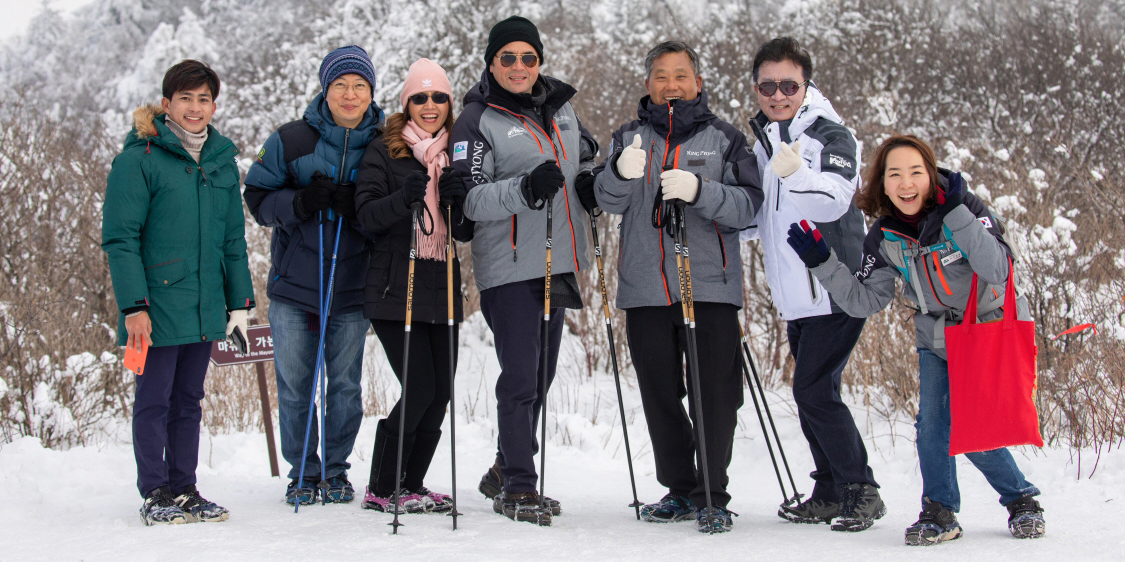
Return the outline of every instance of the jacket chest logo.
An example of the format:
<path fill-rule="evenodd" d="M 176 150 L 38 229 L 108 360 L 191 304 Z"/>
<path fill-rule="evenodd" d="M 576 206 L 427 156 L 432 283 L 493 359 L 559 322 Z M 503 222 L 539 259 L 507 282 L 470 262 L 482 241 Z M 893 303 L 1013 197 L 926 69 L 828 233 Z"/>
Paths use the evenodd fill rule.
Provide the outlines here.
<path fill-rule="evenodd" d="M 830 155 L 829 160 L 830 164 L 838 167 L 852 169 L 853 167 L 852 163 L 848 160 L 842 157 L 835 155 Z"/>
<path fill-rule="evenodd" d="M 526 130 L 522 128 L 517 126 L 513 126 L 507 133 L 507 137 L 510 138 L 526 134 Z"/>

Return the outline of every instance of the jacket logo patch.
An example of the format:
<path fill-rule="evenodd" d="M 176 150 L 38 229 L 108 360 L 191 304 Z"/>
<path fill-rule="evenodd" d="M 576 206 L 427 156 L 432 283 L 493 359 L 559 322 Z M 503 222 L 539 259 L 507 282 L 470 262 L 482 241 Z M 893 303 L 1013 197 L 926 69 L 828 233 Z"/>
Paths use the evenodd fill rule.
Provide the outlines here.
<path fill-rule="evenodd" d="M 989 217 L 980 217 L 978 220 L 987 228 L 992 228 L 993 226 Z"/>
<path fill-rule="evenodd" d="M 687 151 L 687 156 L 709 156 L 718 155 L 717 151 Z"/>
<path fill-rule="evenodd" d="M 957 251 L 941 258 L 941 262 L 943 266 L 947 266 L 951 263 L 960 259 L 964 256 L 961 251 Z"/>
<path fill-rule="evenodd" d="M 482 172 L 484 143 L 480 141 L 474 141 L 474 148 L 472 156 L 470 172 L 475 184 L 479 185 L 486 182 Z"/>
<path fill-rule="evenodd" d="M 266 148 L 262 147 L 257 154 L 256 159 L 259 164 L 264 164 L 263 159 L 266 152 Z"/>
<path fill-rule="evenodd" d="M 562 123 L 567 122 L 571 120 L 571 117 L 568 115 L 563 115 L 555 118 L 556 123 Z"/>
<path fill-rule="evenodd" d="M 853 164 L 847 159 L 840 156 L 834 155 L 829 155 L 829 163 L 832 165 L 843 168 L 853 169 Z"/>
<path fill-rule="evenodd" d="M 706 159 L 689 159 L 687 163 L 688 167 L 701 167 L 706 165 Z"/>
<path fill-rule="evenodd" d="M 433 87 L 432 86 L 432 80 L 430 79 L 424 79 L 422 82 L 422 87 L 427 88 Z"/>
<path fill-rule="evenodd" d="M 457 161 L 461 160 L 466 159 L 468 151 L 467 150 L 468 141 L 462 141 L 460 142 L 454 143 L 452 161 Z"/>
<path fill-rule="evenodd" d="M 526 131 L 522 128 L 514 126 L 507 132 L 507 137 L 510 138 L 517 136 L 526 134 Z"/>

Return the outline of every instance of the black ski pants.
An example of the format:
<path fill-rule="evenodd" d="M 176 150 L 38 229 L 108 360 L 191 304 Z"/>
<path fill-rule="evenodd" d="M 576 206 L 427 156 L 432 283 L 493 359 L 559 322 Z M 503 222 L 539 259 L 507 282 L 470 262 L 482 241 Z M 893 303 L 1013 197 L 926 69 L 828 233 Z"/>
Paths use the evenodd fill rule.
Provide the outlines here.
<path fill-rule="evenodd" d="M 853 318 L 844 313 L 833 313 L 826 315 L 804 318 L 787 322 L 787 333 L 790 349 L 796 364 L 793 376 L 793 394 L 798 410 L 800 426 L 809 444 L 816 470 L 810 475 L 815 481 L 812 497 L 833 502 L 839 499 L 838 485 L 852 483 L 866 483 L 878 487 L 870 467 L 865 447 L 850 411 L 841 399 L 840 390 L 842 373 L 865 324 L 865 318 Z"/>
<path fill-rule="evenodd" d="M 564 309 L 552 308 L 547 332 L 549 340 L 547 388 L 542 389 L 543 282 L 540 278 L 486 289 L 480 293 L 481 312 L 493 333 L 497 356 L 501 371 L 496 387 L 499 453 L 505 493 L 535 492 L 538 480 L 534 459 L 539 450 L 536 429 L 543 400 L 555 376 L 564 319 Z"/>
<path fill-rule="evenodd" d="M 697 452 L 692 420 L 699 419 L 694 404 L 692 383 L 684 377 L 687 355 L 687 335 L 681 305 L 677 303 L 669 306 L 631 308 L 626 310 L 628 342 L 636 372 L 656 463 L 657 481 L 675 494 L 687 497 L 697 506 L 704 507 L 707 501 L 702 474 L 697 468 Z M 725 507 L 729 501 L 727 468 L 731 460 L 738 409 L 744 404 L 739 349 L 738 307 L 728 304 L 695 302 L 695 310 L 702 411 L 712 505 Z M 690 417 L 683 407 L 684 396 L 688 397 Z"/>
<path fill-rule="evenodd" d="M 421 488 L 441 435 L 441 428 L 450 398 L 449 325 L 415 321 L 411 323 L 409 369 L 404 402 L 401 396 L 380 425 L 376 441 L 369 484 L 376 494 L 386 496 L 394 492 L 394 479 L 380 480 L 380 473 L 385 472 L 392 474 L 397 460 L 397 440 L 400 416 L 404 416 L 403 478 L 402 485 L 412 491 Z M 404 321 L 372 320 L 371 324 L 385 351 L 392 370 L 399 381 L 403 381 Z M 453 325 L 454 351 L 453 362 L 457 361 L 458 325 Z"/>

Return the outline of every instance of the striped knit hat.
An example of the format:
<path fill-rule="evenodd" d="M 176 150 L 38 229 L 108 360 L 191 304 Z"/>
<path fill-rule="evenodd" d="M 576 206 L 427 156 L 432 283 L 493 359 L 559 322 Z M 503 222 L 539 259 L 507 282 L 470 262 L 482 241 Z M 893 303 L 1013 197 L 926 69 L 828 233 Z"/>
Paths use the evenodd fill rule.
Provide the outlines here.
<path fill-rule="evenodd" d="M 361 47 L 354 45 L 349 45 L 332 50 L 322 61 L 319 71 L 319 80 L 323 90 L 327 91 L 329 85 L 336 79 L 345 74 L 357 74 L 366 80 L 374 91 L 376 84 L 374 67 L 366 51 Z"/>

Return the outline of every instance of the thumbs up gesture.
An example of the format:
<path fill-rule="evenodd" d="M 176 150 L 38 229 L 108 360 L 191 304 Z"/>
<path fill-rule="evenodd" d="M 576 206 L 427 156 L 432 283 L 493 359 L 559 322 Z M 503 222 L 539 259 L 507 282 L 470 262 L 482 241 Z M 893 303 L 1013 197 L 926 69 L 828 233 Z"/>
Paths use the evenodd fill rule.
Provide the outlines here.
<path fill-rule="evenodd" d="M 636 134 L 633 139 L 632 144 L 624 147 L 616 162 L 616 169 L 619 176 L 625 179 L 635 179 L 644 176 L 646 158 L 645 153 L 641 146 L 641 138 L 640 134 Z"/>

